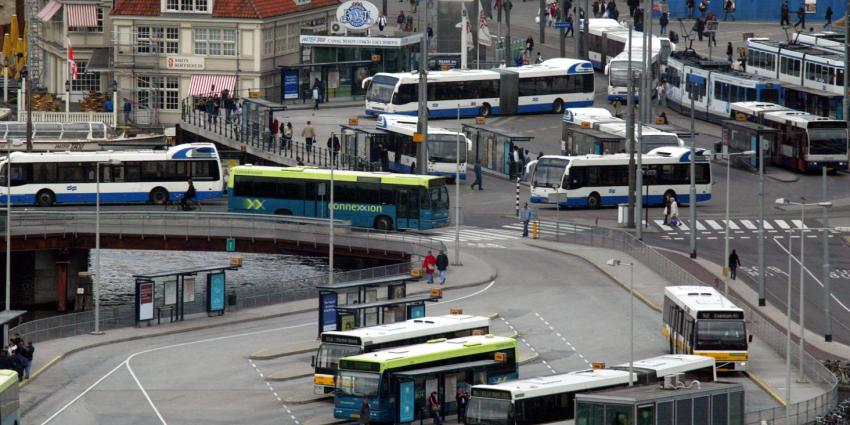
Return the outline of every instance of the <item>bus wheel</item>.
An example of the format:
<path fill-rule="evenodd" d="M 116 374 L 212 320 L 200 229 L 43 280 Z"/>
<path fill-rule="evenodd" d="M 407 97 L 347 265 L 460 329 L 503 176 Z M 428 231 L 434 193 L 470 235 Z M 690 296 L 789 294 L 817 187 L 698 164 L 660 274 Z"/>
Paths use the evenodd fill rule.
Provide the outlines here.
<path fill-rule="evenodd" d="M 36 196 L 36 201 L 37 205 L 43 207 L 47 207 L 52 206 L 55 202 L 55 195 L 52 191 L 44 189 L 46 190 L 39 191 Z"/>
<path fill-rule="evenodd" d="M 663 201 L 666 203 L 667 201 L 672 199 L 676 199 L 676 194 L 673 190 L 669 190 L 665 192 Z"/>
<path fill-rule="evenodd" d="M 564 105 L 562 100 L 560 99 L 556 99 L 553 104 L 553 112 L 558 113 L 562 113 L 564 108 Z"/>
<path fill-rule="evenodd" d="M 169 195 L 167 190 L 161 187 L 155 187 L 150 193 L 150 202 L 157 205 L 162 205 L 166 203 L 169 199 Z"/>
<path fill-rule="evenodd" d="M 290 210 L 286 209 L 279 209 L 274 212 L 275 215 L 290 216 L 292 215 L 292 212 Z"/>
<path fill-rule="evenodd" d="M 485 117 L 489 116 L 491 111 L 491 108 L 489 104 L 485 103 L 480 107 L 479 111 L 479 115 Z"/>
<path fill-rule="evenodd" d="M 601 207 L 601 199 L 598 193 L 595 192 L 588 196 L 587 200 L 587 204 L 588 208 L 593 209 L 597 209 Z"/>
<path fill-rule="evenodd" d="M 392 222 L 390 218 L 386 216 L 380 216 L 375 219 L 374 227 L 379 230 L 392 230 Z"/>

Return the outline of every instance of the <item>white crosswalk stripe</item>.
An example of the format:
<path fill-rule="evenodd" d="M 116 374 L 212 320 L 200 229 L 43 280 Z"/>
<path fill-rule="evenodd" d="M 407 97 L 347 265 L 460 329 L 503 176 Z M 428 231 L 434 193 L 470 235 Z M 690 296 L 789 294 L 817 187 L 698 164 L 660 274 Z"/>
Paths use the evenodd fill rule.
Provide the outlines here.
<path fill-rule="evenodd" d="M 667 236 L 661 236 L 666 239 L 676 239 L 673 235 L 690 233 L 690 228 L 695 228 L 703 235 L 709 235 L 714 234 L 721 235 L 725 233 L 727 221 L 722 219 L 703 219 L 697 220 L 695 226 L 689 226 L 689 222 L 683 221 L 680 225 L 676 227 L 664 224 L 663 220 L 658 219 L 652 221 L 653 226 L 667 234 Z M 809 226 L 798 219 L 773 219 L 763 221 L 765 231 L 773 234 L 784 233 L 780 231 L 802 231 L 806 233 L 817 232 L 812 230 Z M 733 219 L 728 221 L 730 232 L 742 239 L 747 239 L 751 236 L 743 236 L 747 234 L 758 234 L 758 220 L 748 219 Z M 829 233 L 841 233 L 833 230 Z"/>
<path fill-rule="evenodd" d="M 780 229 L 785 230 L 792 228 L 783 220 L 775 220 L 775 222 Z"/>
<path fill-rule="evenodd" d="M 714 220 L 706 219 L 705 221 L 712 229 L 717 230 L 721 230 L 724 228 L 718 222 Z"/>
<path fill-rule="evenodd" d="M 502 240 L 509 240 L 518 239 L 521 235 L 502 229 L 489 229 L 470 226 L 461 226 L 460 231 L 460 242 L 467 242 L 493 241 Z M 426 233 L 422 235 L 443 242 L 453 242 L 455 239 L 455 228 L 451 226 L 435 231 Z"/>
<path fill-rule="evenodd" d="M 768 222 L 770 221 L 765 220 L 763 221 L 764 229 L 767 230 L 772 230 L 775 228 Z"/>
<path fill-rule="evenodd" d="M 803 224 L 801 220 L 791 220 L 794 225 L 797 229 L 808 229 L 808 227 Z"/>
<path fill-rule="evenodd" d="M 705 226 L 701 224 L 699 220 L 697 220 L 696 223 L 696 227 L 698 231 L 702 231 L 707 230 Z"/>
<path fill-rule="evenodd" d="M 758 228 L 754 223 L 749 220 L 743 220 L 742 218 L 741 222 L 746 228 L 750 230 L 754 230 Z"/>
<path fill-rule="evenodd" d="M 665 231 L 673 231 L 674 229 L 672 227 L 665 225 L 663 220 L 654 220 L 654 223 L 660 228 Z"/>
<path fill-rule="evenodd" d="M 725 226 L 728 224 L 729 229 L 734 230 L 738 230 L 741 228 L 732 220 L 722 220 Z"/>

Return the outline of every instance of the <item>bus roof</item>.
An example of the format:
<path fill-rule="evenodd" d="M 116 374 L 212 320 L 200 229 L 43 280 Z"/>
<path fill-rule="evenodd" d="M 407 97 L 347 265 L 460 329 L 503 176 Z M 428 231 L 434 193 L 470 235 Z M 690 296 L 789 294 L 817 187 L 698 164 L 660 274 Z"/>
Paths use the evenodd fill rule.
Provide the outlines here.
<path fill-rule="evenodd" d="M 487 70 L 468 70 L 452 69 L 444 71 L 429 71 L 427 75 L 428 82 L 440 82 L 463 81 L 471 78 L 486 79 L 500 79 L 500 72 L 518 72 L 520 76 L 560 72 L 565 70 L 569 73 L 592 73 L 592 67 L 589 61 L 571 58 L 551 58 L 539 64 L 535 64 Z M 419 73 L 415 72 L 379 73 L 372 77 L 385 76 L 397 78 L 403 83 L 416 83 L 419 79 Z"/>
<path fill-rule="evenodd" d="M 16 371 L 2 369 L 0 372 L 0 393 L 1 393 L 13 385 L 18 385 L 18 375 Z"/>
<path fill-rule="evenodd" d="M 669 286 L 665 288 L 665 297 L 669 298 L 678 305 L 690 314 L 695 316 L 700 311 L 716 311 L 720 310 L 731 311 L 743 311 L 712 287 L 706 286 Z"/>
<path fill-rule="evenodd" d="M 711 357 L 695 355 L 675 354 L 676 355 L 669 354 L 640 360 L 633 362 L 633 368 L 638 369 L 653 370 L 658 378 L 684 373 L 715 366 L 715 359 Z M 629 363 L 625 363 L 614 367 L 620 370 L 628 370 Z"/>
<path fill-rule="evenodd" d="M 380 114 L 376 120 L 376 128 L 382 129 L 387 131 L 405 134 L 410 136 L 417 132 L 418 116 L 414 116 L 398 114 Z M 428 125 L 428 135 L 435 134 L 464 135 L 461 133 L 438 127 L 433 127 Z"/>
<path fill-rule="evenodd" d="M 765 102 L 748 101 L 746 102 L 734 102 L 730 104 L 731 110 L 753 115 L 760 114 L 766 112 L 774 111 L 791 110 L 788 108 L 777 104 Z"/>
<path fill-rule="evenodd" d="M 445 178 L 440 176 L 401 174 L 382 172 L 371 172 L 335 170 L 334 177 L 335 181 L 375 183 L 430 187 L 440 181 L 444 182 Z M 230 173 L 231 185 L 234 177 L 238 175 L 246 175 L 285 178 L 305 179 L 329 181 L 331 170 L 311 167 L 289 167 L 255 166 L 250 164 L 233 167 Z"/>
<path fill-rule="evenodd" d="M 213 159 L 218 158 L 218 151 L 213 143 L 190 143 L 173 146 L 166 150 L 115 150 L 80 152 L 65 151 L 59 152 L 11 152 L 13 162 L 72 162 L 105 161 L 109 159 L 126 160 L 128 161 L 142 159 L 146 157 L 162 157 L 160 159 L 187 160 L 196 159 Z"/>
<path fill-rule="evenodd" d="M 835 124 L 835 127 L 846 127 L 846 121 L 842 120 L 838 120 L 811 114 L 806 112 L 791 110 L 781 110 L 779 111 L 773 111 L 764 113 L 764 118 L 771 121 L 783 123 L 787 125 L 791 125 L 795 127 L 807 128 L 814 123 L 826 123 Z M 843 126 L 839 123 L 844 123 Z"/>
<path fill-rule="evenodd" d="M 565 159 L 570 161 L 570 165 L 611 165 L 620 164 L 628 161 L 629 155 L 624 153 L 601 155 L 591 154 L 575 156 L 545 155 L 540 159 Z M 668 146 L 653 149 L 642 157 L 644 164 L 661 163 L 670 163 L 672 158 L 674 162 L 690 162 L 690 149 L 685 147 Z M 709 150 L 697 148 L 696 151 L 696 161 L 701 163 L 708 162 Z"/>
<path fill-rule="evenodd" d="M 366 346 L 393 341 L 419 337 L 433 334 L 437 332 L 450 332 L 489 326 L 489 319 L 485 317 L 468 315 L 443 315 L 445 316 L 426 317 L 389 324 L 361 328 L 345 331 L 329 331 L 322 334 L 323 340 L 325 335 L 350 337 L 359 339 L 362 346 Z"/>
<path fill-rule="evenodd" d="M 467 355 L 502 349 L 516 349 L 516 341 L 511 338 L 490 335 L 473 336 L 451 339 L 437 339 L 426 343 L 383 350 L 347 357 L 340 359 L 340 366 L 343 360 L 347 361 L 378 364 L 381 371 L 402 366 L 414 365 L 444 359 L 450 359 Z"/>
<path fill-rule="evenodd" d="M 604 108 L 587 107 L 585 108 L 566 108 L 563 115 L 563 121 L 571 124 L 580 125 L 585 122 L 587 122 L 591 125 L 593 121 L 601 120 L 610 121 L 622 121 L 621 119 L 617 118 L 608 110 Z"/>
<path fill-rule="evenodd" d="M 472 389 L 479 389 L 511 393 L 511 400 L 533 398 L 553 394 L 593 389 L 610 386 L 627 384 L 629 380 L 629 373 L 625 371 L 606 369 L 590 369 L 557 375 L 547 376 L 511 381 L 499 384 L 485 385 L 475 385 Z"/>

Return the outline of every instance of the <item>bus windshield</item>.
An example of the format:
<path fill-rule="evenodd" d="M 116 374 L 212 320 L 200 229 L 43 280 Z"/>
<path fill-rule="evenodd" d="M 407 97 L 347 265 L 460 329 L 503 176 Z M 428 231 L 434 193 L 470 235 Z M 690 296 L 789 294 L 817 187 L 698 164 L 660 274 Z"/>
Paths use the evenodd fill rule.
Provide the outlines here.
<path fill-rule="evenodd" d="M 467 417 L 468 423 L 475 424 L 491 424 L 496 425 L 507 424 L 510 422 L 509 417 L 511 406 L 511 401 L 506 399 L 492 399 L 488 398 L 472 397 L 469 401 L 469 405 L 467 409 Z"/>
<path fill-rule="evenodd" d="M 429 135 L 428 140 L 428 152 L 430 161 L 435 162 L 447 162 L 452 163 L 456 162 L 458 149 L 460 152 L 460 163 L 466 162 L 467 150 L 467 141 L 462 135 L 458 144 L 457 136 L 445 134 L 440 135 Z"/>
<path fill-rule="evenodd" d="M 378 392 L 380 377 L 379 373 L 370 373 L 346 371 L 340 371 L 336 384 L 336 390 L 338 395 L 356 396 L 375 396 Z"/>
<path fill-rule="evenodd" d="M 533 179 L 533 186 L 538 187 L 546 187 L 553 188 L 558 187 L 565 173 L 566 168 L 569 163 L 569 159 L 557 158 L 541 158 L 538 162 L 535 168 Z"/>
<path fill-rule="evenodd" d="M 316 367 L 320 368 L 337 369 L 339 360 L 340 358 L 359 354 L 363 353 L 359 346 L 327 343 L 323 343 L 320 348 L 316 360 Z"/>
<path fill-rule="evenodd" d="M 447 210 L 449 207 L 449 196 L 446 187 L 442 185 L 442 187 L 430 188 L 431 205 L 431 209 L 436 211 L 437 210 Z"/>
<path fill-rule="evenodd" d="M 717 320 L 701 320 L 697 322 L 697 331 L 696 350 L 747 350 L 747 343 L 745 326 L 744 321 Z"/>
<path fill-rule="evenodd" d="M 395 87 L 398 81 L 398 78 L 384 75 L 379 75 L 374 77 L 369 88 L 367 96 L 367 100 L 376 102 L 387 103 L 391 102 Z"/>
<path fill-rule="evenodd" d="M 838 128 L 812 128 L 808 130 L 810 143 L 809 150 L 809 154 L 816 155 L 841 155 L 847 153 L 847 130 Z"/>
<path fill-rule="evenodd" d="M 679 146 L 679 138 L 674 134 L 654 134 L 650 135 L 642 135 L 643 138 L 641 142 L 641 149 L 642 153 L 647 153 L 653 149 L 660 147 Z"/>

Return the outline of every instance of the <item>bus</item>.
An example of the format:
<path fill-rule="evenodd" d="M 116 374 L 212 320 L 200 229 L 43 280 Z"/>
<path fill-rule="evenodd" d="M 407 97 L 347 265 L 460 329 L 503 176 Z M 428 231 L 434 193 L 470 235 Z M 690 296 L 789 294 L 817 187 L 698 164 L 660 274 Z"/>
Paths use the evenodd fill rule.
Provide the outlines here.
<path fill-rule="evenodd" d="M 467 412 L 467 423 L 482 425 L 532 425 L 556 422 L 563 423 L 571 423 L 574 418 L 573 402 L 577 393 L 628 386 L 629 380 L 628 363 L 610 368 L 591 369 L 571 372 L 564 374 L 518 380 L 492 385 L 477 385 L 472 387 Z M 714 359 L 704 356 L 682 355 L 663 355 L 633 362 L 632 383 L 639 385 L 655 384 L 670 376 L 680 375 L 703 382 L 712 382 L 716 380 L 715 365 Z"/>
<path fill-rule="evenodd" d="M 334 379 L 340 358 L 394 347 L 418 344 L 440 338 L 455 338 L 473 335 L 484 335 L 489 333 L 489 319 L 485 317 L 465 315 L 447 315 L 412 319 L 402 322 L 361 328 L 345 331 L 333 331 L 323 332 L 321 336 L 321 344 L 312 360 L 314 371 L 314 390 L 318 395 L 332 391 L 335 385 Z"/>
<path fill-rule="evenodd" d="M 432 175 L 444 176 L 452 183 L 456 177 L 456 172 L 459 168 L 461 181 L 466 179 L 467 159 L 467 154 L 473 144 L 463 133 L 429 126 L 427 137 L 427 174 Z M 413 136 L 417 131 L 418 117 L 414 116 L 390 114 L 381 114 L 376 121 L 376 127 L 386 131 L 389 135 L 384 146 L 387 150 L 387 163 L 389 171 L 403 173 L 412 173 L 416 166 L 416 142 L 413 142 Z M 460 156 L 458 165 L 458 152 Z"/>
<path fill-rule="evenodd" d="M 770 147 L 770 158 L 772 163 L 801 172 L 810 172 L 819 171 L 824 167 L 832 171 L 848 169 L 848 130 L 846 121 L 832 119 L 786 108 L 776 104 L 755 102 L 732 103 L 731 118 L 736 119 L 740 115 L 747 120 L 778 129 L 779 133 Z"/>
<path fill-rule="evenodd" d="M 8 166 L 11 161 L 11 200 L 13 204 L 47 206 L 72 203 L 77 204 L 96 202 L 99 176 L 100 203 L 145 203 L 163 204 L 180 199 L 188 188 L 187 180 L 191 178 L 195 187 L 199 201 L 221 197 L 223 193 L 223 181 L 221 175 L 221 166 L 216 146 L 210 143 L 193 143 L 174 146 L 166 150 L 144 150 L 34 153 L 14 152 L 0 159 L 0 186 L 7 186 Z M 6 189 L 1 189 L 0 202 L 6 203 Z M 95 164 L 100 164 L 98 176 Z"/>
<path fill-rule="evenodd" d="M 608 155 L 563 156 L 546 155 L 531 164 L 530 202 L 571 207 L 599 208 L 603 206 L 613 206 L 627 202 L 629 179 L 628 170 L 629 154 L 621 153 Z M 645 205 L 664 203 L 666 199 L 675 198 L 678 203 L 683 204 L 689 202 L 690 178 L 690 150 L 682 147 L 666 147 L 654 149 L 642 157 L 642 163 L 645 174 L 644 185 L 640 190 Z M 712 177 L 709 158 L 710 152 L 703 149 L 696 149 L 695 162 L 697 202 L 708 201 L 711 197 Z"/>
<path fill-rule="evenodd" d="M 605 70 L 612 59 L 624 52 L 629 41 L 629 33 L 628 28 L 617 21 L 612 19 L 589 19 L 590 28 L 588 39 L 588 55 L 593 67 L 599 70 Z M 675 49 L 675 45 L 666 37 L 657 37 L 653 35 L 652 50 L 656 50 L 660 60 L 664 62 L 671 52 Z M 643 33 L 632 30 L 632 39 L 636 40 L 635 48 L 641 49 Z"/>
<path fill-rule="evenodd" d="M 594 99 L 594 76 L 591 64 L 582 60 L 562 58 L 553 58 L 539 64 L 484 70 L 461 70 L 435 71 L 427 73 L 427 112 L 429 118 L 455 118 L 459 114 L 463 117 L 548 112 L 562 113 L 565 107 L 591 106 Z M 365 103 L 366 115 L 373 116 L 387 113 L 394 114 L 418 115 L 418 91 L 419 73 L 377 73 L 370 81 Z"/>
<path fill-rule="evenodd" d="M 625 47 L 623 52 L 611 59 L 605 67 L 605 72 L 608 76 L 608 100 L 612 102 L 616 100 L 627 102 L 628 84 L 629 49 Z M 651 80 L 654 81 L 659 77 L 660 65 L 665 62 L 675 47 L 668 39 L 652 36 L 649 51 L 651 67 Z M 642 42 L 643 34 L 639 32 L 633 32 L 631 47 L 632 72 L 639 81 L 644 59 L 644 51 Z M 640 102 L 640 84 L 635 84 L 634 88 L 635 92 L 635 101 Z M 649 99 L 655 97 L 654 87 L 650 87 Z"/>
<path fill-rule="evenodd" d="M 0 370 L 0 424 L 5 425 L 18 425 L 20 422 L 20 405 L 18 379 L 18 375 L 16 371 L 10 370 Z"/>
<path fill-rule="evenodd" d="M 753 338 L 747 335 L 744 311 L 737 307 L 714 288 L 706 286 L 670 286 L 665 288 L 664 296 L 662 333 L 667 339 L 670 353 L 678 353 L 708 356 L 715 359 L 717 371 L 745 371 L 749 360 L 748 344 Z"/>
<path fill-rule="evenodd" d="M 423 230 L 447 226 L 449 222 L 449 198 L 444 177 L 370 172 L 346 171 L 336 170 L 334 174 L 334 199 L 335 219 L 350 221 L 352 226 L 377 228 L 381 230 L 402 229 L 412 229 Z M 329 218 L 331 170 L 306 167 L 278 167 L 244 165 L 231 168 L 228 185 L 228 208 L 229 212 L 287 215 L 306 217 Z"/>
<path fill-rule="evenodd" d="M 412 422 L 421 417 L 421 412 L 427 411 L 427 399 L 432 392 L 437 392 L 439 400 L 454 401 L 456 389 L 478 384 L 493 384 L 516 379 L 518 371 L 518 352 L 516 340 L 510 338 L 485 335 L 450 339 L 435 339 L 423 344 L 401 347 L 341 358 L 337 375 L 334 403 L 334 418 L 346 420 L 357 419 L 364 399 L 368 400 L 371 423 L 401 423 Z"/>

